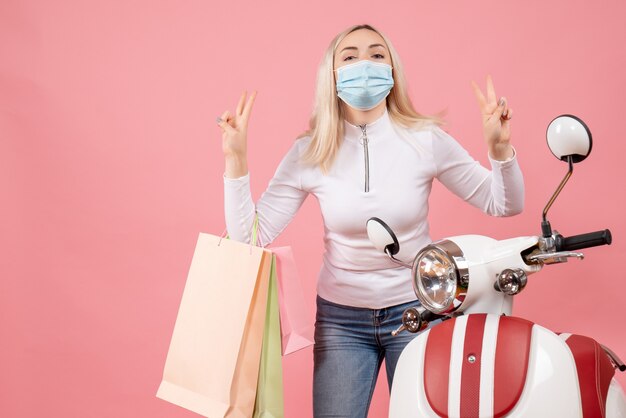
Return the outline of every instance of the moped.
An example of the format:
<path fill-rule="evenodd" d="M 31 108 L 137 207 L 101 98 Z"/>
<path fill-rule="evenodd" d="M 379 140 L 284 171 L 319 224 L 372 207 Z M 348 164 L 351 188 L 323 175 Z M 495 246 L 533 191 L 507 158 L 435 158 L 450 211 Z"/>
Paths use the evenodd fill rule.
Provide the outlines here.
<path fill-rule="evenodd" d="M 565 237 L 553 230 L 547 218 L 548 211 L 572 174 L 574 164 L 583 161 L 592 149 L 592 137 L 588 127 L 579 117 L 562 114 L 550 123 L 547 130 L 547 144 L 554 155 L 568 164 L 568 171 L 543 210 L 541 235 L 498 240 L 478 235 L 455 236 L 434 242 L 420 250 L 411 264 L 395 259 L 401 247 L 392 229 L 380 218 L 370 218 L 367 223 L 368 236 L 373 245 L 395 262 L 410 269 L 414 290 L 422 306 L 406 309 L 400 327 L 393 334 L 403 331 L 421 332 L 406 346 L 397 363 L 390 400 L 389 416 L 393 418 L 418 417 L 626 417 L 626 398 L 614 375 L 616 370 L 625 371 L 626 366 L 611 350 L 588 337 L 563 333 L 557 334 L 537 324 L 511 315 L 514 297 L 525 288 L 529 276 L 538 272 L 546 265 L 566 262 L 570 258 L 583 259 L 580 249 L 611 244 L 611 232 L 606 230 Z M 428 322 L 443 317 L 443 322 L 426 330 Z"/>

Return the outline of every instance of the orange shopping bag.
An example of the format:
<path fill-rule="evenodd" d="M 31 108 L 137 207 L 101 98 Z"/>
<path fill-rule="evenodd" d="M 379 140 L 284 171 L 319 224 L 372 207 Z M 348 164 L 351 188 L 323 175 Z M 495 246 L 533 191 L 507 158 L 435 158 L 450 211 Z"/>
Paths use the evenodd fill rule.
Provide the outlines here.
<path fill-rule="evenodd" d="M 210 418 L 233 417 L 249 418 L 253 414 L 258 380 L 272 257 L 271 252 L 262 248 L 200 232 L 184 290 L 164 369 L 162 381 L 157 392 L 157 397 Z"/>

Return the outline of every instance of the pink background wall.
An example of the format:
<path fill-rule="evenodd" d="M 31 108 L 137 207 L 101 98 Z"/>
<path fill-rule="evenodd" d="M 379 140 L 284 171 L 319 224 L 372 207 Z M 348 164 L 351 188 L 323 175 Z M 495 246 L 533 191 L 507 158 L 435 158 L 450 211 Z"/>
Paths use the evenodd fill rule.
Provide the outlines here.
<path fill-rule="evenodd" d="M 624 2 L 614 0 L 595 7 L 584 1 L 466 2 L 417 1 L 389 2 L 317 2 L 99 1 L 67 0 L 60 2 L 0 1 L 0 252 L 0 417 L 190 417 L 196 415 L 155 397 L 188 268 L 198 232 L 221 233 L 224 228 L 220 131 L 213 120 L 226 109 L 233 110 L 242 89 L 259 90 L 249 133 L 253 194 L 258 198 L 293 139 L 306 127 L 311 107 L 316 67 L 331 37 L 351 24 L 366 22 L 376 25 L 392 39 L 404 62 L 414 104 L 425 114 L 448 108 L 448 129 L 479 161 L 486 163 L 479 113 L 469 82 L 492 74 L 498 95 L 506 95 L 514 111 L 513 133 L 528 191 L 525 213 L 507 220 L 487 217 L 438 186 L 433 193 L 431 215 L 433 238 L 474 232 L 501 238 L 539 233 L 540 211 L 567 168 L 552 157 L 545 144 L 545 127 L 559 113 L 576 113 L 588 123 L 594 135 L 593 153 L 586 162 L 576 167 L 574 176 L 551 212 L 552 225 L 566 235 L 611 227 L 615 238 L 613 246 L 588 250 L 586 259 L 545 269 L 518 299 L 515 312 L 555 330 L 590 334 L 626 358 L 622 288 L 626 282 L 618 262 L 626 251 L 624 210 L 625 142 L 621 124 L 626 106 Z M 312 305 L 322 250 L 322 222 L 316 202 L 311 197 L 276 244 L 292 244 Z M 312 350 L 308 349 L 284 359 L 287 417 L 311 417 Z M 369 416 L 386 416 L 388 395 L 382 374 Z"/>

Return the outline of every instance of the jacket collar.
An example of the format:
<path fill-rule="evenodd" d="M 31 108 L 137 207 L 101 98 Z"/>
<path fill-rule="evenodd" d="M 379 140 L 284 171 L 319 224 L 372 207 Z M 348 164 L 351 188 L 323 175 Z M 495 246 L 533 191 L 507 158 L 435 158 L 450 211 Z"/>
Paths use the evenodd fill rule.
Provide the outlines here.
<path fill-rule="evenodd" d="M 353 141 L 360 141 L 363 135 L 363 128 L 365 128 L 369 141 L 374 140 L 382 136 L 381 135 L 391 127 L 391 121 L 386 107 L 384 113 L 377 119 L 372 122 L 362 126 L 352 124 L 344 119 L 344 133 L 345 139 Z"/>

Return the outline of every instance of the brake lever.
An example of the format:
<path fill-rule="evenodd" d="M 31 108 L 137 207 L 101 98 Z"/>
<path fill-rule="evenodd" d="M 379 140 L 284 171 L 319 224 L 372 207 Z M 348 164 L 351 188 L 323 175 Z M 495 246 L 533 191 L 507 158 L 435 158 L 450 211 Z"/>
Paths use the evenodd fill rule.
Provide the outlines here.
<path fill-rule="evenodd" d="M 584 259 L 584 254 L 580 252 L 562 251 L 558 252 L 541 253 L 532 255 L 527 258 L 533 262 L 540 262 L 544 264 L 553 264 L 558 263 L 567 262 L 567 258 L 573 258 Z"/>

